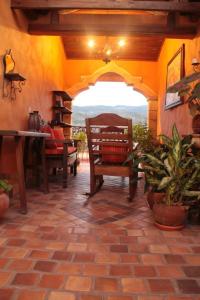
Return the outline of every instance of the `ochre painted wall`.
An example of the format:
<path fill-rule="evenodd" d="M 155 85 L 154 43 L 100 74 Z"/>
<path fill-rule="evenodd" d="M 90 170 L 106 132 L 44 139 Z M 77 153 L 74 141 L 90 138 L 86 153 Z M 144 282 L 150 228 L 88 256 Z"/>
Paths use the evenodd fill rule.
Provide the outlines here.
<path fill-rule="evenodd" d="M 198 37 L 192 40 L 182 40 L 166 39 L 161 51 L 158 64 L 158 82 L 159 88 L 158 97 L 159 101 L 158 110 L 158 125 L 157 129 L 158 134 L 162 132 L 162 133 L 169 134 L 171 133 L 171 128 L 175 122 L 181 134 L 188 134 L 192 133 L 191 122 L 192 124 L 192 118 L 189 111 L 187 102 L 178 106 L 168 110 L 164 109 L 165 100 L 166 84 L 166 77 L 167 65 L 170 60 L 177 51 L 181 46 L 183 44 L 185 44 L 185 74 L 188 75 L 193 72 L 191 64 L 192 58 L 196 57 L 200 59 L 200 39 Z"/>
<path fill-rule="evenodd" d="M 42 117 L 46 120 L 51 120 L 52 112 L 51 114 L 52 98 L 51 91 L 55 89 L 63 89 L 64 85 L 64 70 L 65 56 L 61 39 L 57 37 L 32 36 L 27 33 L 27 24 L 25 18 L 18 12 L 12 12 L 9 0 L 1 0 L 0 3 L 0 84 L 0 129 L 27 129 L 27 123 L 29 110 L 39 110 Z M 2 59 L 6 49 L 12 49 L 13 57 L 15 61 L 15 72 L 19 73 L 27 79 L 21 94 L 17 93 L 17 98 L 13 101 L 7 98 L 2 98 L 3 66 Z M 6 170 L 15 168 L 14 161 L 12 158 L 12 149 L 11 144 L 6 151 L 7 155 L 3 161 L 1 161 L 1 169 Z"/>

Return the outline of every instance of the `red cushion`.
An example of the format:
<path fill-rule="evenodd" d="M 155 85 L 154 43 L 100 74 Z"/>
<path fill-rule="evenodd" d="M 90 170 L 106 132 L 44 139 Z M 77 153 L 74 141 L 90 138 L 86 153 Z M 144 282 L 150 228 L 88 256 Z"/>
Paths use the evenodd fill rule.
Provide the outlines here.
<path fill-rule="evenodd" d="M 102 160 L 103 162 L 112 163 L 120 163 L 124 162 L 127 158 L 127 147 L 123 147 L 107 146 L 102 146 L 102 150 L 105 151 L 119 152 L 126 153 L 121 155 L 119 154 L 102 154 Z"/>
<path fill-rule="evenodd" d="M 47 154 L 54 155 L 63 154 L 63 147 L 58 147 L 55 149 L 46 149 L 45 152 Z M 78 150 L 74 147 L 70 146 L 68 148 L 68 154 L 71 154 L 77 151 Z"/>
<path fill-rule="evenodd" d="M 60 140 L 64 140 L 65 139 L 63 131 L 63 128 L 55 128 L 57 129 L 53 129 L 54 134 L 55 138 L 56 139 Z M 57 146 L 59 147 L 63 147 L 63 143 L 61 143 L 57 142 Z"/>
<path fill-rule="evenodd" d="M 46 138 L 45 143 L 46 148 L 51 149 L 56 149 L 57 147 L 57 146 L 56 142 L 53 142 L 52 139 L 55 139 L 54 131 L 53 130 L 50 126 L 47 125 L 41 128 L 41 132 L 46 133 L 48 133 L 52 136 Z"/>

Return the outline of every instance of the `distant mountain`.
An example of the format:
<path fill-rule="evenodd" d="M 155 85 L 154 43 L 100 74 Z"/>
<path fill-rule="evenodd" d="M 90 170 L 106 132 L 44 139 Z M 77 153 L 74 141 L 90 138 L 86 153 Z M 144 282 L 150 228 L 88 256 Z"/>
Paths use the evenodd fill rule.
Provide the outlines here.
<path fill-rule="evenodd" d="M 133 124 L 140 123 L 146 123 L 147 119 L 147 107 L 146 105 L 140 106 L 122 106 L 124 105 L 116 106 L 107 106 L 100 105 L 96 106 L 83 106 L 85 107 L 77 106 L 73 106 L 72 111 L 73 109 L 72 120 L 72 124 L 75 125 L 85 126 L 85 119 L 89 117 L 93 117 L 99 114 L 104 113 L 115 113 L 123 117 L 130 118 L 132 118 L 133 122 Z"/>

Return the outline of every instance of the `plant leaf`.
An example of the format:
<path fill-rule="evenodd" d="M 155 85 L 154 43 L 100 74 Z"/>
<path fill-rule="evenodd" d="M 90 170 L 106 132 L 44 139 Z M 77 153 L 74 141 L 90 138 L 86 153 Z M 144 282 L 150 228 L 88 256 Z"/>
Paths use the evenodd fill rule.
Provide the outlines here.
<path fill-rule="evenodd" d="M 151 162 L 161 166 L 164 166 L 163 162 L 154 156 L 150 154 L 145 154 L 145 155 L 149 160 Z"/>
<path fill-rule="evenodd" d="M 173 147 L 173 143 L 171 139 L 165 135 L 162 134 L 160 135 L 159 136 L 164 144 L 169 148 L 171 149 Z"/>
<path fill-rule="evenodd" d="M 173 178 L 171 177 L 164 177 L 161 181 L 158 187 L 158 190 L 162 190 L 162 189 L 166 188 L 167 185 L 171 182 Z"/>
<path fill-rule="evenodd" d="M 176 144 L 177 143 L 180 141 L 180 137 L 177 129 L 176 124 L 174 124 L 172 130 L 172 134 L 173 140 Z"/>

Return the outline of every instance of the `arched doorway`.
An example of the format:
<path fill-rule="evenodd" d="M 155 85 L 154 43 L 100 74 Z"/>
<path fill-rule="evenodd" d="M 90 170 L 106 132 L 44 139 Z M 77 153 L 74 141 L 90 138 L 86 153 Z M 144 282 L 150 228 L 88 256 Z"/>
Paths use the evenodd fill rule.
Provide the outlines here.
<path fill-rule="evenodd" d="M 79 127 L 85 126 L 85 119 L 103 113 L 114 113 L 126 118 L 130 118 L 133 120 L 133 124 L 147 124 L 147 99 L 140 93 L 136 91 L 131 87 L 126 84 L 123 79 L 119 78 L 117 79 L 118 75 L 111 78 L 118 81 L 110 81 L 110 74 L 106 74 L 102 77 L 94 84 L 96 85 L 91 86 L 86 90 L 81 92 L 74 98 L 73 103 L 72 112 L 73 110 L 72 119 L 72 124 Z"/>
<path fill-rule="evenodd" d="M 134 76 L 128 72 L 124 69 L 118 66 L 115 62 L 111 61 L 110 63 L 102 67 L 97 70 L 92 74 L 88 76 L 82 76 L 81 81 L 69 88 L 67 92 L 74 97 L 82 91 L 87 90 L 91 86 L 95 84 L 99 79 L 104 80 L 109 77 L 110 78 L 112 77 L 117 79 L 123 78 L 123 81 L 129 86 L 133 86 L 134 90 L 139 92 L 144 95 L 147 99 L 148 103 L 147 116 L 147 122 L 148 126 L 151 130 L 155 137 L 157 133 L 157 96 L 155 92 L 144 83 L 142 77 L 138 76 Z"/>

